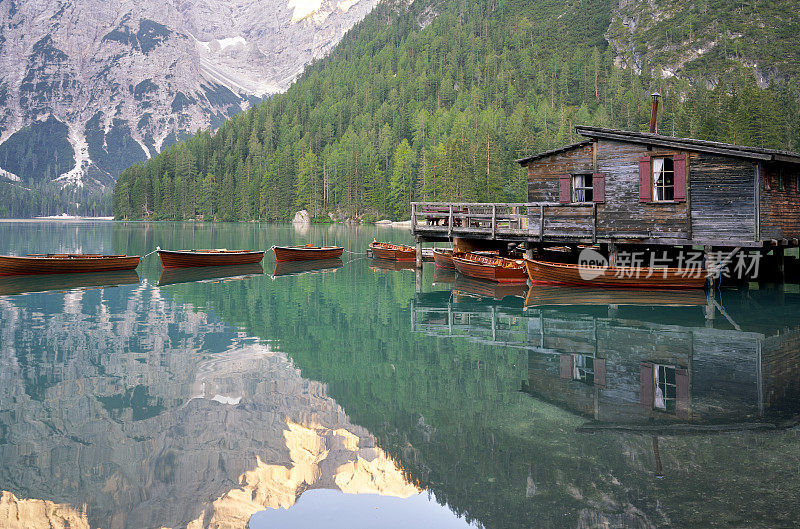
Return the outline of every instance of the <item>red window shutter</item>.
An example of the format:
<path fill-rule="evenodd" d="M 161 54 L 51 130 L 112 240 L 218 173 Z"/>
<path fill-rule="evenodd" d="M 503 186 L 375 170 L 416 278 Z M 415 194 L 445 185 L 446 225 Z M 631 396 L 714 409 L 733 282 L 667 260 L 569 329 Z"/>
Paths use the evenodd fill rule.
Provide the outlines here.
<path fill-rule="evenodd" d="M 654 365 L 651 363 L 640 363 L 640 399 L 641 405 L 649 409 L 653 407 L 654 399 Z"/>
<path fill-rule="evenodd" d="M 572 380 L 572 356 L 568 354 L 560 354 L 560 378 L 565 379 Z"/>
<path fill-rule="evenodd" d="M 605 175 L 602 173 L 594 173 L 592 182 L 593 184 L 593 202 L 598 203 L 605 202 Z"/>
<path fill-rule="evenodd" d="M 674 167 L 674 201 L 686 201 L 687 165 L 687 159 L 686 155 L 677 155 L 673 157 Z"/>
<path fill-rule="evenodd" d="M 594 358 L 594 385 L 598 387 L 606 387 L 606 365 L 604 359 L 600 359 Z"/>
<path fill-rule="evenodd" d="M 652 194 L 652 179 L 651 158 L 648 156 L 644 156 L 639 159 L 639 198 L 640 202 L 650 202 Z"/>
<path fill-rule="evenodd" d="M 689 419 L 689 383 L 688 372 L 686 369 L 676 368 L 675 374 L 676 380 L 676 414 L 678 418 L 685 419 Z"/>
<path fill-rule="evenodd" d="M 572 202 L 571 197 L 571 175 L 561 175 L 559 178 L 559 201 L 562 203 L 568 203 Z"/>

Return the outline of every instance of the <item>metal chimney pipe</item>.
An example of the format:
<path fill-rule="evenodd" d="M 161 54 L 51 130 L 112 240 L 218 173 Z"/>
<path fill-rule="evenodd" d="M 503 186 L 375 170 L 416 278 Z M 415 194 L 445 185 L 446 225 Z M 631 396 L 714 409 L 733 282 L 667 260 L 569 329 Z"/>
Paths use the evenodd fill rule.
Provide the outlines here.
<path fill-rule="evenodd" d="M 649 133 L 656 133 L 656 121 L 660 94 L 657 92 L 655 92 L 651 94 L 652 100 L 652 105 L 650 121 L 650 128 Z"/>

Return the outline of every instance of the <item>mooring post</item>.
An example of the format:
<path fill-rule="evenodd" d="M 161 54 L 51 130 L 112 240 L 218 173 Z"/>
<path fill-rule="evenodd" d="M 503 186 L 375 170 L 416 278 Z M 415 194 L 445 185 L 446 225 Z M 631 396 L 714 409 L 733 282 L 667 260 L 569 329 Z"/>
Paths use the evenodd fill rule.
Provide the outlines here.
<path fill-rule="evenodd" d="M 416 245 L 416 268 L 421 269 L 423 265 L 422 246 L 421 240 L 417 238 Z"/>
<path fill-rule="evenodd" d="M 617 258 L 618 250 L 616 243 L 608 243 L 608 256 L 609 266 L 615 267 L 618 260 Z"/>
<path fill-rule="evenodd" d="M 533 260 L 534 256 L 534 250 L 530 242 L 526 242 L 525 257 L 530 260 Z"/>
<path fill-rule="evenodd" d="M 707 300 L 705 308 L 705 312 L 706 326 L 711 327 L 715 318 L 716 313 L 715 298 L 715 292 L 713 287 L 707 290 Z"/>
<path fill-rule="evenodd" d="M 713 295 L 713 290 L 715 286 L 716 265 L 712 246 L 706 245 L 704 249 L 705 266 L 707 277 L 707 285 Z"/>
<path fill-rule="evenodd" d="M 776 247 L 773 251 L 774 257 L 775 255 L 777 278 L 779 280 L 783 280 L 785 277 L 785 252 L 783 247 Z"/>
<path fill-rule="evenodd" d="M 423 270 L 420 266 L 415 270 L 416 282 L 416 292 L 419 294 L 423 293 L 422 292 L 423 280 Z"/>

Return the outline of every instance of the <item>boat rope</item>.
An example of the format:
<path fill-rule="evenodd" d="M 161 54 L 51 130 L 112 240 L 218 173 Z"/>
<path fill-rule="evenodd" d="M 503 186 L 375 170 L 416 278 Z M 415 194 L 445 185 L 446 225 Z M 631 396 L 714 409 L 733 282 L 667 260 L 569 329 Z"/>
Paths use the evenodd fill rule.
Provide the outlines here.
<path fill-rule="evenodd" d="M 143 256 L 141 259 L 144 259 L 157 252 L 161 250 L 159 246 L 156 246 L 156 249 Z"/>

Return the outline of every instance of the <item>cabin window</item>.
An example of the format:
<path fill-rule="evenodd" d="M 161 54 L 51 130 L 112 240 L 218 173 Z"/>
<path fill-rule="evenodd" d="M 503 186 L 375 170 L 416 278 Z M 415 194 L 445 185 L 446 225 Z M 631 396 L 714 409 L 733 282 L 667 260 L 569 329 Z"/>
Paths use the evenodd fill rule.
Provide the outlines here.
<path fill-rule="evenodd" d="M 590 356 L 579 354 L 573 356 L 573 370 L 572 379 L 583 382 L 590 385 L 594 384 L 594 358 Z"/>
<path fill-rule="evenodd" d="M 676 379 L 676 367 L 656 364 L 653 371 L 654 379 L 654 393 L 653 408 L 661 410 L 670 413 L 674 413 L 676 409 L 677 388 Z"/>
<path fill-rule="evenodd" d="M 593 179 L 593 174 L 577 174 L 572 176 L 572 202 L 592 202 L 594 198 Z"/>
<path fill-rule="evenodd" d="M 653 189 L 652 193 L 653 201 L 673 201 L 675 198 L 675 171 L 674 162 L 671 157 L 666 157 L 662 158 L 654 157 L 652 160 L 652 177 Z"/>

